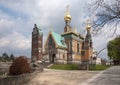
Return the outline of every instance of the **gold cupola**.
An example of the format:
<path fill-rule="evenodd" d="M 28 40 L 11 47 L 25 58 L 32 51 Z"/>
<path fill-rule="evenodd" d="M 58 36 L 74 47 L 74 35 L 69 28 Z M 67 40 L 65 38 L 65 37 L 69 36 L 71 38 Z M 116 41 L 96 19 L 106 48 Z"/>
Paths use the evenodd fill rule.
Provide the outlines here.
<path fill-rule="evenodd" d="M 90 20 L 88 19 L 87 18 L 86 29 L 88 32 L 91 28 L 90 24 Z"/>
<path fill-rule="evenodd" d="M 69 5 L 67 5 L 66 8 L 66 12 L 64 18 L 65 21 L 70 21 L 71 20 L 71 16 L 69 12 Z"/>

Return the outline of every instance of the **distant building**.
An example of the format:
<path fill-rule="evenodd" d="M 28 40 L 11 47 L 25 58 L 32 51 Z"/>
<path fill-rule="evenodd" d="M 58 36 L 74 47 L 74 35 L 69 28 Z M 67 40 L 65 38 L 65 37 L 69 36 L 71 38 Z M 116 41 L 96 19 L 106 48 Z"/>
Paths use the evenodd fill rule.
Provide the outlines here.
<path fill-rule="evenodd" d="M 99 57 L 97 57 L 96 60 L 96 65 L 101 65 L 102 63 L 102 59 Z"/>
<path fill-rule="evenodd" d="M 79 33 L 74 29 L 72 28 L 70 24 L 71 20 L 72 19 L 68 9 L 68 6 L 66 12 L 66 13 L 64 17 L 65 23 L 64 32 L 61 34 L 59 34 L 50 30 L 46 40 L 45 45 L 44 44 L 45 50 L 44 57 L 51 63 L 74 63 L 89 62 L 89 61 L 92 56 L 93 47 L 92 46 L 92 39 L 90 31 L 91 27 L 89 23 L 87 23 L 86 28 L 87 33 L 85 37 L 85 38 Z"/>
<path fill-rule="evenodd" d="M 90 61 L 91 61 L 91 64 L 101 65 L 102 63 L 102 59 L 101 58 L 97 56 L 97 52 L 94 48 L 93 51 L 92 57 Z"/>

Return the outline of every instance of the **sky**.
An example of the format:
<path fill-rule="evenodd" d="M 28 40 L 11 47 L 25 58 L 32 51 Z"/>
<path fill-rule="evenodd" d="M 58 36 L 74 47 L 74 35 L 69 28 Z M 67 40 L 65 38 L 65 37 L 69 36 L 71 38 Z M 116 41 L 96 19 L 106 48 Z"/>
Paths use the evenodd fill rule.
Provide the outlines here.
<path fill-rule="evenodd" d="M 85 25 L 86 20 L 89 16 L 89 12 L 87 8 L 91 2 L 91 0 L 0 0 L 0 55 L 2 55 L 2 53 L 6 52 L 10 55 L 11 53 L 15 55 L 16 56 L 25 55 L 23 56 L 31 57 L 31 35 L 34 25 L 35 24 L 36 24 L 42 28 L 43 32 L 43 38 L 45 42 L 46 38 L 46 37 L 50 29 L 52 28 L 52 30 L 58 33 L 62 33 L 64 29 L 65 24 L 64 19 L 64 17 L 66 9 L 66 5 L 70 5 L 69 6 L 70 13 L 72 17 L 71 24 L 72 27 L 78 29 L 76 30 L 84 36 L 85 36 Z M 103 48 L 106 47 L 108 40 L 111 40 L 108 38 L 104 36 L 106 35 L 102 34 L 101 35 L 93 36 L 93 44 L 94 48 L 98 51 Z M 107 58 L 107 53 L 105 49 L 99 56 L 103 58 Z"/>

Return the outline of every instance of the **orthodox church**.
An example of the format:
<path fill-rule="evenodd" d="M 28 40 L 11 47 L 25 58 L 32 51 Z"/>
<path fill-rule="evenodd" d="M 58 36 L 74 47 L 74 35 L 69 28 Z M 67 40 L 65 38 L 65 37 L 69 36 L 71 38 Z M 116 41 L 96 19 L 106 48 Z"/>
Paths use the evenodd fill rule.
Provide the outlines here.
<path fill-rule="evenodd" d="M 89 23 L 87 23 L 86 28 L 87 33 L 85 37 L 83 36 L 79 33 L 74 30 L 73 29 L 70 24 L 72 18 L 69 12 L 68 8 L 67 6 L 66 12 L 64 17 L 65 23 L 64 32 L 60 34 L 57 33 L 52 31 L 52 30 L 49 31 L 46 41 L 44 45 L 45 52 L 44 53 L 45 55 L 43 57 L 51 63 L 75 63 L 88 62 L 92 56 L 92 49 L 93 51 L 92 43 L 92 39 L 90 31 L 91 27 Z M 43 55 L 42 48 L 42 35 L 43 37 L 41 30 L 42 29 L 37 28 L 37 27 L 35 24 L 32 34 L 32 56 L 33 60 L 34 58 L 38 60 L 40 60 L 42 59 L 42 53 Z"/>

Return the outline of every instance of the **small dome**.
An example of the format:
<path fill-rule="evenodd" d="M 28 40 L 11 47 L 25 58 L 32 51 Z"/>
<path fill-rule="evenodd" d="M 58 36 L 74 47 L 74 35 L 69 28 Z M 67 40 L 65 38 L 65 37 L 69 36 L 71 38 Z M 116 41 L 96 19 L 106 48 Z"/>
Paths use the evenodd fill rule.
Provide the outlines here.
<path fill-rule="evenodd" d="M 88 24 L 87 23 L 86 29 L 89 30 L 90 30 L 91 26 Z"/>
<path fill-rule="evenodd" d="M 91 28 L 90 24 L 90 20 L 88 19 L 87 18 L 86 30 L 90 30 Z"/>
<path fill-rule="evenodd" d="M 64 20 L 71 20 L 71 15 L 67 14 L 69 15 L 65 15 L 64 17 Z"/>

